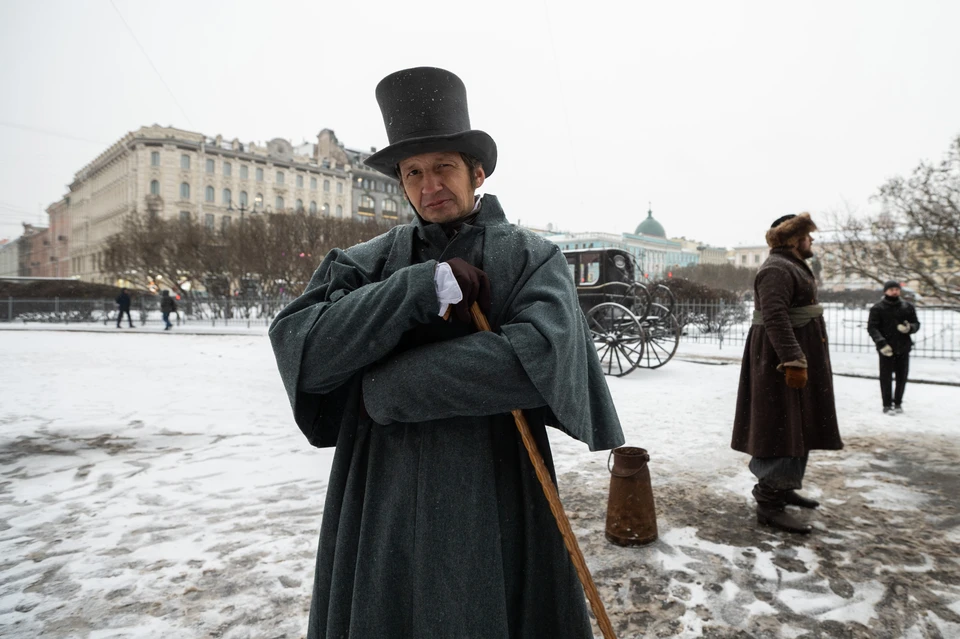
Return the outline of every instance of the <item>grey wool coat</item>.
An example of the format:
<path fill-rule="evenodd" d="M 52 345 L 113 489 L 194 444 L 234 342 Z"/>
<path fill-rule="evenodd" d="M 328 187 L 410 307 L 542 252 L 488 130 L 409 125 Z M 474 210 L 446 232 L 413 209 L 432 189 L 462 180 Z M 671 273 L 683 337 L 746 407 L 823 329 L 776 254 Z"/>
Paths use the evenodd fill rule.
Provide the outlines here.
<path fill-rule="evenodd" d="M 752 326 L 747 336 L 742 363 L 731 448 L 758 457 L 803 457 L 812 449 L 842 449 L 837 421 L 826 327 L 822 315 L 801 327 L 791 327 L 787 309 L 817 304 L 816 279 L 806 263 L 784 248 L 775 248 L 758 271 L 754 285 L 756 309 L 762 313 L 763 324 Z M 808 379 L 805 389 L 787 387 L 781 365 L 790 363 L 806 364 Z"/>
<path fill-rule="evenodd" d="M 507 222 L 496 197 L 484 195 L 478 216 L 449 238 L 440 226 L 417 220 L 350 249 L 330 251 L 301 296 L 282 311 L 270 329 L 270 337 L 297 424 L 315 447 L 336 446 L 322 519 L 308 637 L 551 638 L 591 636 L 583 592 L 509 411 L 523 408 L 549 468 L 554 471 L 544 425 L 553 425 L 597 451 L 622 444 L 622 432 L 562 254 L 556 246 Z M 433 276 L 437 263 L 457 256 L 487 272 L 491 285 L 490 333 L 440 318 Z"/>

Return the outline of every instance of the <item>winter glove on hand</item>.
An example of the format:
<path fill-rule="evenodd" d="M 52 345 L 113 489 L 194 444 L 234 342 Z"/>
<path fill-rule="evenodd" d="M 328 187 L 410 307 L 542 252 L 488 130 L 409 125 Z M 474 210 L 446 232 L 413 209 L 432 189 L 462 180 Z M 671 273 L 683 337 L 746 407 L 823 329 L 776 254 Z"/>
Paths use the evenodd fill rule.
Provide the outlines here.
<path fill-rule="evenodd" d="M 886 357 L 892 357 L 894 353 L 892 347 L 888 344 L 883 346 L 883 347 L 879 349 L 880 354 Z"/>
<path fill-rule="evenodd" d="M 786 379 L 786 383 L 789 388 L 800 389 L 806 386 L 808 377 L 807 374 L 807 369 L 799 367 L 788 366 L 784 368 Z"/>
<path fill-rule="evenodd" d="M 454 312 L 460 321 L 468 324 L 472 323 L 470 308 L 474 302 L 477 302 L 481 310 L 485 313 L 489 313 L 490 307 L 490 286 L 488 278 L 485 272 L 473 266 L 459 258 L 454 258 L 446 262 L 450 267 L 455 277 L 463 295 L 463 299 L 452 306 Z"/>
<path fill-rule="evenodd" d="M 911 328 L 908 321 L 904 321 L 903 323 L 897 325 L 897 329 L 902 333 L 906 334 L 910 332 Z"/>

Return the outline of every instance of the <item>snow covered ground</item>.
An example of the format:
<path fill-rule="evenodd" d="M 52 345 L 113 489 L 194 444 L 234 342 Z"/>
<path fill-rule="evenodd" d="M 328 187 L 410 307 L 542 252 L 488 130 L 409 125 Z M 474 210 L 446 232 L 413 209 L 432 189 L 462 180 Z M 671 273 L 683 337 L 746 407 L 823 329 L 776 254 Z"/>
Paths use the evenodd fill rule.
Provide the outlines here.
<path fill-rule="evenodd" d="M 310 448 L 294 425 L 263 330 L 210 336 L 116 329 L 86 332 L 0 330 L 0 637 L 298 638 L 305 629 L 314 556 L 331 451 Z M 960 387 L 909 385 L 901 417 L 881 416 L 876 380 L 835 377 L 844 451 L 812 454 L 805 492 L 824 502 L 819 511 L 797 513 L 816 527 L 811 537 L 794 537 L 756 526 L 745 457 L 728 449 L 739 367 L 676 360 L 655 371 L 640 370 L 609 382 L 630 444 L 649 450 L 660 540 L 644 548 L 619 548 L 603 538 L 609 478 L 606 453 L 593 453 L 561 435 L 552 436 L 561 495 L 619 637 L 960 637 L 960 473 Z M 913 359 L 914 374 L 960 381 L 960 362 Z M 723 364 L 719 353 L 681 347 L 681 355 Z M 872 373 L 875 359 L 842 363 Z"/>

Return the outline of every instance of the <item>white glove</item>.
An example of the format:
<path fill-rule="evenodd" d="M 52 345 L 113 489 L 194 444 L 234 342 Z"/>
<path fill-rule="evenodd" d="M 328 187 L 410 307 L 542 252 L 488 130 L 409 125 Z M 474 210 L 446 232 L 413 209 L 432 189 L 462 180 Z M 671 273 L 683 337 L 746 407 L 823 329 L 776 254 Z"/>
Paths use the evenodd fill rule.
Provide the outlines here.
<path fill-rule="evenodd" d="M 910 332 L 911 328 L 908 321 L 904 321 L 903 323 L 897 325 L 897 329 L 902 333 L 906 334 Z"/>
<path fill-rule="evenodd" d="M 439 263 L 435 272 L 435 286 L 438 300 L 440 304 L 439 316 L 444 316 L 450 304 L 455 304 L 459 302 L 463 299 L 463 294 L 449 264 L 445 262 Z"/>
<path fill-rule="evenodd" d="M 892 357 L 894 353 L 892 347 L 888 344 L 883 346 L 879 351 L 881 355 L 888 357 Z"/>

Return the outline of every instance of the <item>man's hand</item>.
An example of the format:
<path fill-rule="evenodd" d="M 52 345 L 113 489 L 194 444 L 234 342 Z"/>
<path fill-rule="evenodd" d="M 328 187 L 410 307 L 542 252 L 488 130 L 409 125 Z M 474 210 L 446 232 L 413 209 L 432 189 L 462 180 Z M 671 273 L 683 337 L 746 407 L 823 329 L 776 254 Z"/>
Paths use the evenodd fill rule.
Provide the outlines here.
<path fill-rule="evenodd" d="M 880 354 L 886 357 L 892 357 L 894 354 L 892 347 L 888 343 L 879 349 Z"/>
<path fill-rule="evenodd" d="M 907 320 L 902 323 L 897 325 L 897 329 L 902 333 L 906 334 L 910 333 L 911 329 L 910 323 Z"/>
<path fill-rule="evenodd" d="M 796 389 L 801 389 L 806 386 L 808 377 L 806 368 L 788 366 L 784 368 L 786 383 L 788 387 Z"/>
<path fill-rule="evenodd" d="M 484 313 L 489 313 L 490 307 L 490 286 L 488 278 L 485 272 L 471 265 L 460 258 L 454 258 L 447 261 L 463 295 L 463 299 L 452 306 L 458 320 L 468 324 L 472 323 L 470 308 L 475 301 Z"/>

